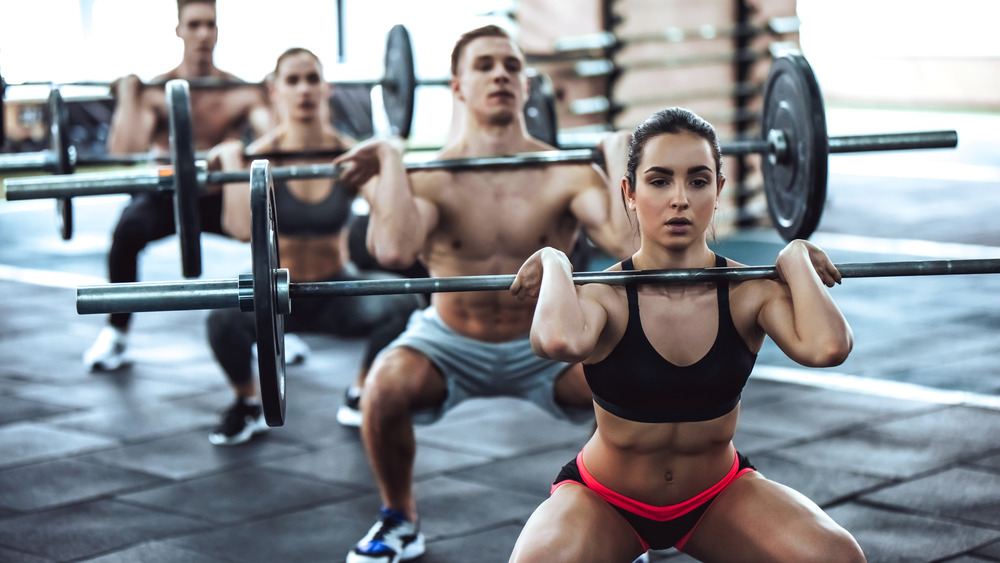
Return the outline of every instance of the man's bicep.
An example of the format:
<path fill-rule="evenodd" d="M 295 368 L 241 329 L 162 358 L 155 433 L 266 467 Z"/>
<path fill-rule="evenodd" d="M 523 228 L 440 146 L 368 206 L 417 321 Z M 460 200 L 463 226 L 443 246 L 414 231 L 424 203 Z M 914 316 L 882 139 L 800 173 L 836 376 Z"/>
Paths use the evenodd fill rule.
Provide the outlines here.
<path fill-rule="evenodd" d="M 148 151 L 152 147 L 157 120 L 155 110 L 150 104 L 140 102 L 133 108 L 126 110 L 116 109 L 116 114 L 112 121 L 112 125 L 108 138 L 108 151 L 112 154 L 125 154 Z"/>
<path fill-rule="evenodd" d="M 427 199 L 415 196 L 414 200 L 421 230 L 419 234 L 425 240 L 436 227 L 439 219 L 439 212 L 435 203 Z"/>
<path fill-rule="evenodd" d="M 609 217 L 609 203 L 607 194 L 600 186 L 588 186 L 575 193 L 570 204 L 570 211 L 584 229 L 590 234 L 603 228 Z"/>

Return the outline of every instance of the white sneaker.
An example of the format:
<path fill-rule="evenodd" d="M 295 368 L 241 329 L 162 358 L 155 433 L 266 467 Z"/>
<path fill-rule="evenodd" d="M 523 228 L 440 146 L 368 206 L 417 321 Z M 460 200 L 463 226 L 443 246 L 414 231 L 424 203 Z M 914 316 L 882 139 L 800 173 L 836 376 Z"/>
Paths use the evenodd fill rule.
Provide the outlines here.
<path fill-rule="evenodd" d="M 336 414 L 336 418 L 339 424 L 346 427 L 360 428 L 362 421 L 362 415 L 360 411 L 360 401 L 362 390 L 352 385 L 347 388 L 342 402 Z"/>
<path fill-rule="evenodd" d="M 308 358 L 311 352 L 309 345 L 298 336 L 292 333 L 286 333 L 285 336 L 284 348 L 285 360 L 286 365 L 296 365 L 304 363 Z M 257 358 L 258 351 L 256 342 L 252 347 L 253 358 Z"/>
<path fill-rule="evenodd" d="M 101 330 L 95 343 L 84 352 L 83 359 L 84 366 L 93 371 L 114 371 L 125 365 L 125 354 L 127 347 L 127 333 L 115 327 L 107 326 Z"/>
<path fill-rule="evenodd" d="M 309 345 L 297 335 L 293 333 L 285 334 L 284 351 L 286 364 L 293 365 L 304 363 L 308 358 L 311 352 Z"/>
<path fill-rule="evenodd" d="M 425 553 L 425 539 L 414 524 L 405 519 L 401 513 L 383 507 L 380 511 L 379 519 L 371 528 L 364 538 L 358 542 L 346 558 L 346 563 L 397 563 L 417 558 Z"/>

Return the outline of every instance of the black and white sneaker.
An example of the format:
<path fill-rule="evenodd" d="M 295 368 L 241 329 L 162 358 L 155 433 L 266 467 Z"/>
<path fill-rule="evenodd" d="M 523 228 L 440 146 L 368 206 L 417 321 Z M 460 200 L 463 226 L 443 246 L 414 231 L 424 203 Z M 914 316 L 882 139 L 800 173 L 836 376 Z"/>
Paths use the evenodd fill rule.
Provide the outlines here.
<path fill-rule="evenodd" d="M 241 399 L 237 399 L 235 403 L 224 413 L 222 421 L 209 436 L 209 441 L 214 445 L 234 445 L 244 443 L 251 439 L 256 434 L 268 430 L 260 404 L 248 404 Z"/>
<path fill-rule="evenodd" d="M 409 521 L 401 512 L 381 507 L 379 519 L 368 532 L 347 555 L 346 563 L 397 563 L 417 558 L 425 553 L 425 539 L 414 524 Z"/>
<path fill-rule="evenodd" d="M 362 415 L 360 411 L 360 407 L 361 389 L 350 385 L 345 392 L 343 401 L 336 414 L 337 421 L 343 426 L 349 427 L 360 428 L 362 421 Z"/>

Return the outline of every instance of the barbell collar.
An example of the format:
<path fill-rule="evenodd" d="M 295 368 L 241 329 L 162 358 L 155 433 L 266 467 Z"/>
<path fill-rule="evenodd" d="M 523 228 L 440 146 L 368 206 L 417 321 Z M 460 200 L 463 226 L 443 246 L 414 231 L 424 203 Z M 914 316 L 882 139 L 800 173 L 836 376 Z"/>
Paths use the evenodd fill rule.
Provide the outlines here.
<path fill-rule="evenodd" d="M 140 282 L 78 287 L 77 292 L 77 311 L 81 314 L 96 314 L 230 308 L 246 310 L 248 275 L 237 279 L 182 282 Z M 515 275 L 502 275 L 401 279 L 384 279 L 326 282 L 289 283 L 286 269 L 275 270 L 277 291 L 284 310 L 290 309 L 290 301 L 298 299 L 367 295 L 412 294 L 507 290 L 515 279 Z M 733 283 L 761 279 L 776 279 L 780 276 L 774 266 L 752 266 L 661 270 L 580 272 L 572 275 L 576 285 L 599 283 L 608 285 L 651 284 L 676 285 L 721 282 Z M 986 259 L 845 263 L 836 265 L 843 278 L 989 274 L 1000 273 L 1000 258 Z"/>
<path fill-rule="evenodd" d="M 44 170 L 53 166 L 55 161 L 55 155 L 50 151 L 37 151 L 39 152 L 12 153 L 0 155 L 0 172 L 6 173 L 23 172 L 30 172 Z"/>

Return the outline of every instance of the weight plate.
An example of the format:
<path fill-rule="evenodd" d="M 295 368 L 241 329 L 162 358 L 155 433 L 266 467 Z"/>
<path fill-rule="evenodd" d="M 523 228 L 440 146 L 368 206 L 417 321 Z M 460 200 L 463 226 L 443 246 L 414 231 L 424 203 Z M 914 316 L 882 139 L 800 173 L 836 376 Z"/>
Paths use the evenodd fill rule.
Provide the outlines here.
<path fill-rule="evenodd" d="M 5 144 L 5 124 L 4 120 L 5 112 L 5 101 L 6 83 L 1 72 L 0 75 L 0 148 Z"/>
<path fill-rule="evenodd" d="M 56 88 L 52 88 L 48 100 L 48 105 L 50 120 L 50 147 L 53 157 L 51 172 L 59 175 L 72 174 L 74 170 L 74 163 L 70 154 L 72 150 L 69 139 L 68 109 L 60 93 Z M 71 240 L 73 233 L 73 213 L 72 200 L 68 198 L 57 198 L 56 203 L 56 222 L 62 240 Z"/>
<path fill-rule="evenodd" d="M 383 104 L 393 134 L 405 139 L 410 135 L 414 111 L 416 80 L 412 47 L 409 33 L 403 25 L 395 25 L 388 34 L 384 60 L 385 74 L 382 81 L 382 90 Z"/>
<path fill-rule="evenodd" d="M 179 241 L 183 275 L 188 278 L 200 277 L 202 271 L 202 262 L 200 240 L 200 221 L 198 173 L 193 135 L 193 123 L 191 112 L 189 84 L 185 81 L 177 79 L 167 82 L 166 89 L 169 118 L 169 131 L 171 162 L 173 170 L 175 223 Z"/>
<path fill-rule="evenodd" d="M 828 142 L 824 104 L 817 80 L 805 57 L 798 53 L 789 52 L 773 61 L 766 84 L 763 101 L 762 134 L 766 140 L 772 130 L 782 132 L 787 145 L 786 155 L 762 155 L 762 171 L 767 204 L 772 221 L 779 234 L 786 240 L 809 237 L 818 225 L 826 199 L 828 168 Z"/>
<path fill-rule="evenodd" d="M 251 166 L 251 244 L 254 312 L 257 340 L 259 385 L 265 419 L 269 426 L 280 426 L 284 425 L 285 405 L 284 320 L 278 286 L 278 276 L 280 267 L 275 206 L 272 175 L 267 160 L 255 160 Z"/>
<path fill-rule="evenodd" d="M 63 240 L 71 240 L 73 235 L 74 226 L 73 219 L 73 207 L 71 198 L 56 198 L 56 218 L 57 228 Z"/>
<path fill-rule="evenodd" d="M 527 130 L 532 136 L 552 146 L 558 146 L 558 127 L 554 89 L 548 76 L 542 73 L 538 73 L 530 77 L 530 85 L 528 98 L 525 105 L 524 112 Z"/>

